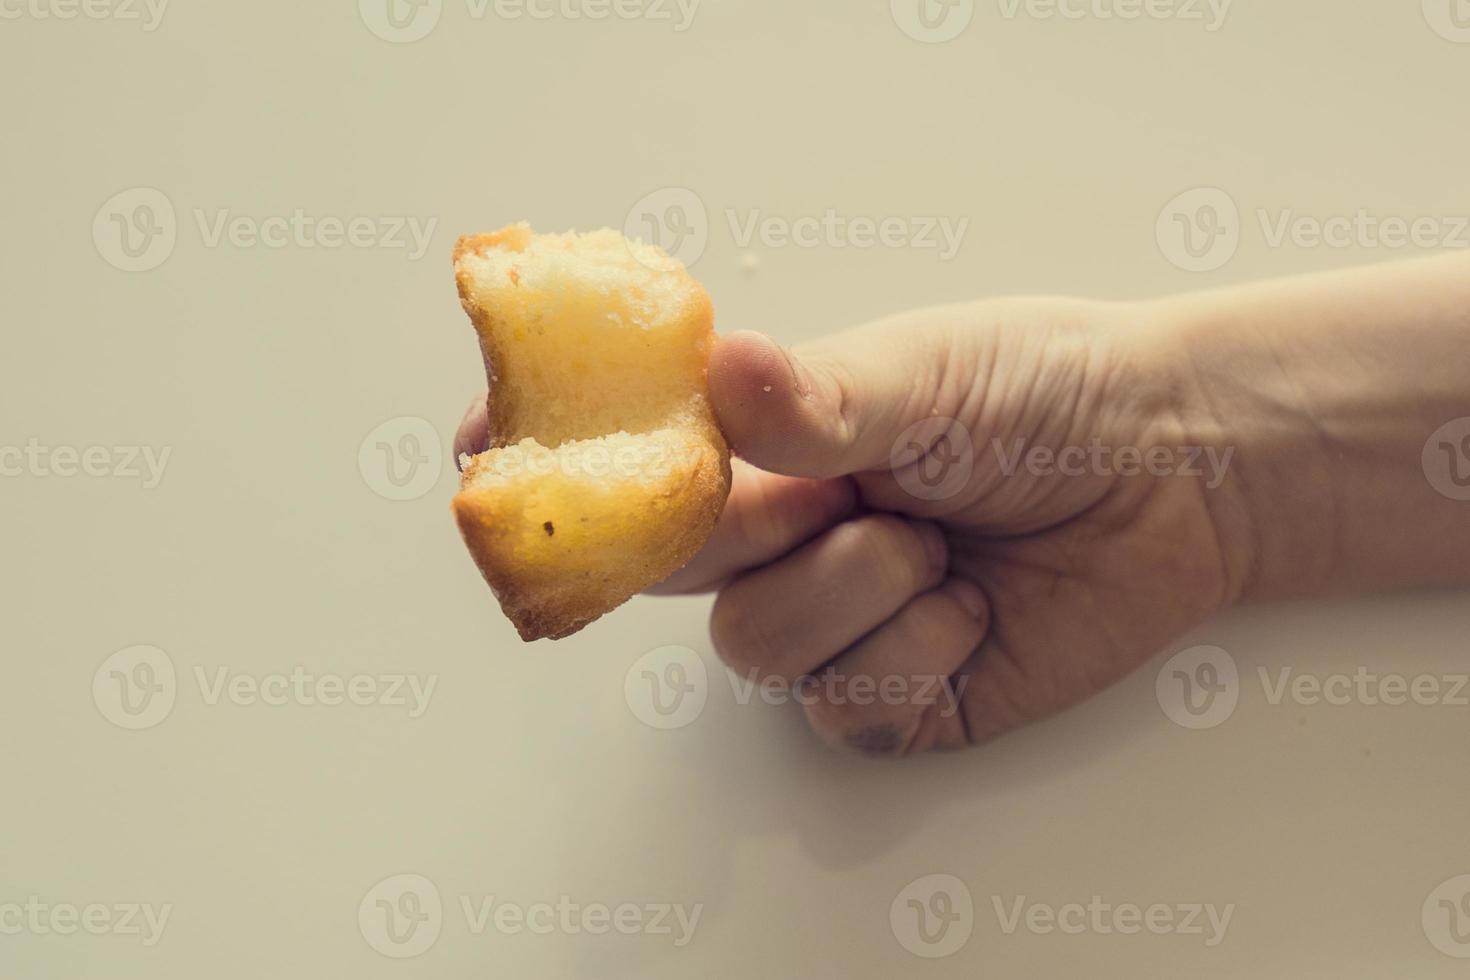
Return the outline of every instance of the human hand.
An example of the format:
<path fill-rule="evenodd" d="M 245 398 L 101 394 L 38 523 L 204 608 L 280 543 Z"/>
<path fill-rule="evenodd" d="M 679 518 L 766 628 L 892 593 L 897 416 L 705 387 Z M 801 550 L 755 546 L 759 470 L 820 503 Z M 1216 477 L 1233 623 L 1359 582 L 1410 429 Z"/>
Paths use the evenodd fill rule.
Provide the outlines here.
<path fill-rule="evenodd" d="M 1073 704 L 1112 682 L 1238 596 L 1242 558 L 1222 545 L 1206 495 L 1231 492 L 1221 483 L 1227 458 L 1188 451 L 1181 380 L 1140 341 L 1142 308 L 1058 300 L 1004 300 L 911 313 L 785 352 L 761 334 L 739 333 L 722 339 L 712 356 L 709 391 L 722 425 L 742 460 L 723 519 L 703 553 L 656 592 L 718 591 L 710 628 L 716 650 L 731 669 L 751 681 L 796 684 L 812 726 L 830 744 L 880 756 L 974 744 Z"/>

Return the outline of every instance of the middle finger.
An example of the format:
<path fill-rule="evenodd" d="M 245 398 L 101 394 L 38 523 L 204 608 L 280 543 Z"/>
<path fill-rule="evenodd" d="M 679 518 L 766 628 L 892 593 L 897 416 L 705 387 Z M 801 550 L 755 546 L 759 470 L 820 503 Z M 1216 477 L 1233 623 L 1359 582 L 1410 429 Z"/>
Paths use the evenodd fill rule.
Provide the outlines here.
<path fill-rule="evenodd" d="M 888 515 L 871 515 L 836 526 L 779 561 L 735 579 L 718 595 L 712 614 L 710 632 L 716 650 L 728 665 L 743 673 L 755 672 L 790 682 L 818 668 L 904 607 L 911 598 L 943 582 L 947 564 L 947 546 L 937 526 Z"/>

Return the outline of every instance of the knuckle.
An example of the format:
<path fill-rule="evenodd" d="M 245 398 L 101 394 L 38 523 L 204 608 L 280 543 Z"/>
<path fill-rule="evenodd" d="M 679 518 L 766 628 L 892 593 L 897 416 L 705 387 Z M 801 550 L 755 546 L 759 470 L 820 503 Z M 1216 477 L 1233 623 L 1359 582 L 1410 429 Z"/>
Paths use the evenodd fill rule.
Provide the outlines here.
<path fill-rule="evenodd" d="M 922 661 L 933 660 L 936 654 L 945 661 L 966 657 L 977 647 L 985 632 L 984 624 L 964 612 L 954 601 L 938 593 L 929 593 L 912 602 L 900 615 L 896 621 L 901 634 L 901 641 Z"/>
<path fill-rule="evenodd" d="M 845 533 L 839 544 L 851 557 L 852 561 L 870 572 L 886 593 L 913 593 L 930 581 L 934 574 L 923 535 L 917 527 L 904 519 L 882 515 L 867 517 L 843 527 Z"/>
<path fill-rule="evenodd" d="M 957 644 L 956 628 L 958 624 L 953 617 L 947 615 L 945 609 L 934 604 L 924 604 L 911 607 L 900 616 L 901 639 L 920 661 L 931 659 L 928 655 L 938 652 L 945 653 Z"/>
<path fill-rule="evenodd" d="M 747 669 L 764 666 L 772 655 L 770 640 L 759 619 L 752 603 L 746 600 L 738 587 L 728 587 L 717 596 L 711 612 L 710 625 L 711 641 L 718 656 L 729 666 L 736 669 Z"/>

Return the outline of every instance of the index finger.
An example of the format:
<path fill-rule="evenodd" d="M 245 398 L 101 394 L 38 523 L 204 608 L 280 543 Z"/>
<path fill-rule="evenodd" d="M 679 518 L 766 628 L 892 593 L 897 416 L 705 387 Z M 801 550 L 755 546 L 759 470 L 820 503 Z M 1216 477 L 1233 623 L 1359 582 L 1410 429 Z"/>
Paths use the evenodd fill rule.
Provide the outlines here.
<path fill-rule="evenodd" d="M 649 594 L 662 595 L 694 594 L 716 590 L 734 575 L 776 560 L 851 514 L 856 504 L 856 489 L 849 479 L 814 480 L 769 474 L 736 458 L 732 460 L 733 481 L 729 499 L 709 541 L 696 557 L 668 580 L 647 590 Z"/>

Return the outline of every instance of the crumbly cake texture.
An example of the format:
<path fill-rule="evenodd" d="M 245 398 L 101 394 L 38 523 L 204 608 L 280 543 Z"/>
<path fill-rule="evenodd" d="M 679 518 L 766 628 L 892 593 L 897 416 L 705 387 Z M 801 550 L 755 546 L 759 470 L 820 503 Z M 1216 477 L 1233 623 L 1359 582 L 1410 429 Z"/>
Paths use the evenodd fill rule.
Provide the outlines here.
<path fill-rule="evenodd" d="M 713 308 L 707 293 L 679 262 L 653 246 L 630 241 L 615 231 L 539 235 L 522 223 L 460 240 L 453 255 L 460 298 L 477 331 L 488 374 L 489 451 L 468 459 L 453 510 L 470 553 L 524 640 L 569 636 L 686 564 L 709 538 L 730 489 L 730 453 L 709 405 L 705 373 L 713 340 Z"/>

